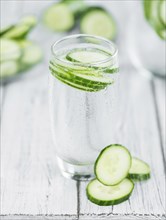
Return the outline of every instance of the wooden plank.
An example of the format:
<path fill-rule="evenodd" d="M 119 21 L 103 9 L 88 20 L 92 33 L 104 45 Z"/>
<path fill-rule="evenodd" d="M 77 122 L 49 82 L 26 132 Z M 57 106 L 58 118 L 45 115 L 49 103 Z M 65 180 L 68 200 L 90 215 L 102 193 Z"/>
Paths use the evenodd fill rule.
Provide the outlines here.
<path fill-rule="evenodd" d="M 161 220 L 162 218 L 165 219 L 164 216 L 151 216 L 138 214 L 128 215 L 121 215 L 111 214 L 105 215 L 107 214 L 102 214 L 99 216 L 98 216 L 94 214 L 93 216 L 87 215 L 80 215 L 79 220 L 94 220 L 98 219 L 103 220 L 134 220 L 132 219 L 137 220 Z M 79 219 L 74 216 L 68 215 L 61 216 L 57 215 L 44 215 L 46 216 L 40 215 L 36 216 L 30 215 L 25 215 L 27 216 L 21 215 L 21 216 L 16 215 L 13 215 L 9 216 L 5 216 L 1 217 L 1 220 L 44 220 L 77 220 Z"/>
<path fill-rule="evenodd" d="M 74 215 L 4 215 L 6 216 L 1 216 L 1 220 L 44 220 L 42 219 L 47 220 L 77 220 L 78 218 Z"/>
<path fill-rule="evenodd" d="M 154 93 L 154 100 L 156 107 L 156 111 L 158 123 L 158 129 L 160 133 L 161 145 L 162 145 L 165 158 L 166 158 L 166 152 L 164 146 L 166 146 L 166 135 L 165 137 L 166 131 L 166 123 L 165 125 L 166 119 L 166 81 L 163 79 L 161 79 L 155 78 L 152 83 L 152 89 Z M 166 165 L 166 162 L 165 163 Z"/>
<path fill-rule="evenodd" d="M 133 155 L 143 159 L 150 164 L 152 171 L 152 176 L 150 180 L 142 183 L 136 183 L 134 191 L 129 201 L 113 207 L 100 207 L 88 201 L 85 194 L 85 188 L 87 183 L 81 183 L 80 192 L 80 214 L 84 220 L 84 216 L 95 216 L 97 217 L 118 215 L 118 220 L 120 215 L 121 216 L 136 219 L 136 217 L 146 219 L 146 215 L 150 219 L 165 219 L 165 178 L 164 167 L 161 148 L 156 116 L 154 105 L 154 100 L 151 86 L 151 82 L 136 73 L 131 70 L 125 70 L 121 74 L 119 105 L 118 104 L 120 110 L 118 115 L 117 126 L 114 139 L 111 143 L 120 143 L 128 147 Z"/>
<path fill-rule="evenodd" d="M 48 109 L 48 89 L 47 85 L 48 81 L 47 76 L 43 76 L 34 78 L 33 80 L 21 80 L 9 85 L 6 90 L 4 105 L 2 111 L 2 118 L 1 163 L 1 188 L 2 196 L 1 215 L 8 215 L 20 214 L 27 215 L 48 215 L 50 214 L 62 216 L 67 214 L 68 215 L 77 216 L 77 201 L 76 182 L 61 177 L 55 159 L 55 151 L 50 132 L 50 125 Z"/>

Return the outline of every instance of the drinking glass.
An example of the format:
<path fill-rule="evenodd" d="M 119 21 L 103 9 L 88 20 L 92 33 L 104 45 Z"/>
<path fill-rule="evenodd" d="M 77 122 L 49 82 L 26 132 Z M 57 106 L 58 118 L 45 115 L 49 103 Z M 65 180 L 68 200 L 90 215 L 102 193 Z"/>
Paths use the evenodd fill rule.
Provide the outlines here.
<path fill-rule="evenodd" d="M 131 60 L 136 67 L 140 70 L 142 70 L 138 72 L 144 73 L 144 74 L 149 76 L 150 77 L 154 75 L 164 78 L 165 78 L 166 74 L 166 64 L 165 60 L 166 54 L 166 43 L 164 39 L 161 39 L 154 29 L 145 18 L 145 14 L 143 4 L 143 2 L 135 1 L 132 6 L 132 7 L 138 9 L 136 10 L 132 10 L 131 8 L 132 13 L 127 32 L 127 40 L 128 44 L 127 46 Z"/>
<path fill-rule="evenodd" d="M 61 65 L 61 68 L 57 69 L 57 75 L 58 79 L 50 73 L 49 87 L 50 101 L 50 110 L 52 130 L 56 154 L 58 165 L 63 175 L 63 176 L 79 180 L 86 180 L 94 176 L 93 167 L 95 160 L 102 148 L 112 143 L 116 122 L 116 111 L 118 88 L 118 52 L 116 46 L 111 42 L 103 38 L 94 36 L 79 34 L 81 35 L 73 35 L 62 39 L 53 44 L 52 49 L 52 56 L 50 64 L 54 62 L 55 66 Z M 68 70 L 77 72 L 82 70 L 83 74 L 88 74 L 88 71 L 94 71 L 99 67 L 103 67 L 107 63 L 107 69 L 116 69 L 114 73 L 106 73 L 113 79 L 114 83 L 98 91 L 87 91 L 67 84 L 67 82 L 60 77 L 62 72 Z M 110 55 L 107 60 L 103 60 L 95 63 L 96 67 L 93 66 L 92 63 L 82 63 L 69 61 L 65 59 L 62 59 L 73 47 L 76 51 L 78 47 L 87 50 L 90 48 L 96 48 L 108 51 Z"/>

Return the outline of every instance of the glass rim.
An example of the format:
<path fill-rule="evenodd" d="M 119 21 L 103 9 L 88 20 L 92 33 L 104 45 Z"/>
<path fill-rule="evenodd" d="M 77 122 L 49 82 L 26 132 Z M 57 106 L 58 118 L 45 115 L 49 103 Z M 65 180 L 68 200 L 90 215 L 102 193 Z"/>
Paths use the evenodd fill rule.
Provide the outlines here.
<path fill-rule="evenodd" d="M 60 39 L 54 42 L 52 46 L 51 47 L 51 51 L 55 59 L 56 59 L 60 62 L 67 64 L 71 64 L 75 66 L 82 66 L 99 65 L 108 62 L 116 58 L 116 57 L 118 53 L 118 49 L 116 45 L 111 41 L 103 37 L 98 36 L 94 35 L 82 34 L 76 34 L 72 35 L 63 37 Z M 92 38 L 98 40 L 99 40 L 106 43 L 114 48 L 114 51 L 109 58 L 104 59 L 100 61 L 88 63 L 85 63 L 73 62 L 65 60 L 59 59 L 55 52 L 55 47 L 60 43 L 66 40 L 71 39 L 77 39 L 82 37 L 87 37 Z"/>

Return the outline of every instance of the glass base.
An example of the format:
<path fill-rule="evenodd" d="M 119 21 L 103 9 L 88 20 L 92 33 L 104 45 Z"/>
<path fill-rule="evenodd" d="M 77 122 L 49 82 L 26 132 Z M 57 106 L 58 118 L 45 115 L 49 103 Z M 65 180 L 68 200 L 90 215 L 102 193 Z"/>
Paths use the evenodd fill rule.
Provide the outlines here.
<path fill-rule="evenodd" d="M 92 165 L 77 165 L 69 163 L 65 161 L 58 157 L 57 158 L 58 165 L 59 167 L 61 172 L 64 177 L 76 180 L 86 181 L 94 178 L 94 173 L 93 169 L 94 167 L 93 163 Z"/>

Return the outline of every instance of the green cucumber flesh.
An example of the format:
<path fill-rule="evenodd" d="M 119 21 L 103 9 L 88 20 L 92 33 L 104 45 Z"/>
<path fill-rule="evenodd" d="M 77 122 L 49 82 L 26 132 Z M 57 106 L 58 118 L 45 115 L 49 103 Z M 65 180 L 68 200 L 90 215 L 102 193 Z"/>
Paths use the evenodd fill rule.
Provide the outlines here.
<path fill-rule="evenodd" d="M 92 69 L 101 71 L 103 73 L 115 73 L 119 72 L 118 64 L 114 64 L 112 67 L 112 61 L 110 61 L 108 60 L 112 55 L 109 53 L 105 51 L 93 48 L 83 49 L 77 48 L 79 49 L 74 49 L 69 52 L 66 56 L 66 58 L 67 60 L 75 63 L 75 62 L 79 63 L 88 64 L 90 65 Z M 102 62 L 101 64 L 95 65 L 93 64 L 98 62 Z M 106 61 L 107 59 L 108 61 Z"/>
<path fill-rule="evenodd" d="M 85 90 L 89 89 L 93 91 L 93 90 L 97 91 L 98 89 L 98 91 L 105 88 L 108 85 L 97 83 L 95 83 L 91 81 L 87 80 L 82 80 L 82 78 L 76 76 L 71 73 L 67 73 L 59 69 L 54 68 L 56 67 L 51 67 L 51 66 L 50 64 L 50 69 L 52 73 L 56 78 L 57 76 L 62 78 L 66 81 L 68 81 L 68 83 L 76 85 L 79 87 L 83 87 L 81 88 Z"/>
<path fill-rule="evenodd" d="M 63 32 L 66 31 L 70 30 L 74 25 L 75 21 L 74 20 L 74 16 L 70 9 L 68 7 L 65 3 L 56 3 L 52 5 L 51 5 L 45 12 L 43 16 L 43 22 L 47 27 L 53 31 Z"/>
<path fill-rule="evenodd" d="M 165 19 L 165 10 L 164 6 L 165 4 L 165 0 L 162 3 L 162 0 L 154 1 L 144 0 L 144 11 L 145 17 L 151 26 L 158 36 L 162 39 L 166 39 L 165 32 L 166 32 Z"/>
<path fill-rule="evenodd" d="M 37 44 L 33 43 L 29 44 L 27 41 L 27 45 L 24 45 L 23 54 L 20 61 L 23 64 L 29 66 L 33 65 L 39 62 L 43 58 L 43 54 L 41 49 Z M 26 44 L 25 41 L 24 44 Z"/>
<path fill-rule="evenodd" d="M 37 23 L 37 19 L 36 16 L 30 15 L 28 16 L 26 16 L 21 19 L 20 23 L 22 24 L 26 24 L 30 26 L 30 27 L 34 27 Z"/>
<path fill-rule="evenodd" d="M 143 1 L 144 10 L 144 14 L 146 19 L 149 20 L 150 20 L 151 16 L 151 11 L 152 1 L 146 0 Z"/>
<path fill-rule="evenodd" d="M 29 31 L 30 30 L 29 25 L 25 24 L 21 24 L 19 25 L 18 25 L 13 28 L 3 35 L 3 37 L 7 38 L 16 39 L 24 38 L 27 34 Z"/>
<path fill-rule="evenodd" d="M 138 181 L 142 180 L 146 180 L 150 178 L 150 168 L 148 164 L 141 160 L 137 158 L 133 157 L 132 160 L 131 168 L 130 168 L 129 172 L 128 177 L 134 180 L 138 180 Z"/>
<path fill-rule="evenodd" d="M 20 40 L 17 41 L 19 45 L 21 48 L 22 49 L 24 49 L 32 45 L 34 43 L 32 41 L 24 39 Z"/>
<path fill-rule="evenodd" d="M 160 0 L 159 5 L 158 14 L 159 12 L 159 18 L 161 22 L 164 26 L 166 29 L 166 0 Z"/>
<path fill-rule="evenodd" d="M 22 18 L 20 22 L 19 23 L 15 25 L 4 34 L 3 33 L 3 37 L 13 39 L 21 39 L 25 37 L 26 37 L 26 36 L 36 24 L 37 22 L 36 17 L 34 16 L 27 16 L 23 18 Z"/>
<path fill-rule="evenodd" d="M 82 33 L 88 34 L 101 36 L 110 39 L 114 39 L 116 34 L 116 25 L 114 20 L 110 14 L 104 10 L 99 10 L 94 8 L 94 10 L 91 10 L 84 14 L 80 22 L 80 28 Z"/>
<path fill-rule="evenodd" d="M 0 65 L 0 70 L 1 68 L 0 74 L 0 78 L 6 78 L 14 75 L 18 73 L 19 71 L 19 66 L 17 62 L 15 61 L 4 61 L 6 62 L 1 62 Z"/>
<path fill-rule="evenodd" d="M 102 184 L 107 185 L 115 185 L 121 182 L 128 174 L 129 170 L 131 166 L 131 156 L 129 151 L 125 147 L 118 144 L 113 144 L 115 145 L 111 145 L 104 148 L 99 155 L 95 163 L 94 170 L 95 173 L 97 178 Z"/>
<path fill-rule="evenodd" d="M 86 192 L 88 199 L 92 202 L 100 206 L 116 205 L 121 203 L 127 200 L 130 196 L 134 188 L 134 183 L 130 180 L 126 178 L 118 184 L 114 186 L 106 186 L 101 183 L 96 179 L 93 180 L 89 182 L 88 186 L 87 184 Z"/>
<path fill-rule="evenodd" d="M 55 72 L 52 72 L 53 76 L 54 76 L 59 80 L 64 83 L 74 88 L 85 91 L 90 92 L 96 92 L 101 90 L 105 88 L 102 87 L 89 87 L 81 85 L 78 83 L 74 83 L 74 82 L 69 80 L 61 75 L 55 74 Z"/>
<path fill-rule="evenodd" d="M 56 67 L 56 66 L 51 63 L 50 62 L 50 66 L 54 72 L 55 69 L 57 73 L 58 72 L 62 72 L 62 74 L 67 74 L 70 78 L 70 80 L 74 80 L 75 81 L 80 82 L 86 86 L 88 84 L 99 86 L 106 86 L 115 82 L 114 81 L 113 79 L 109 77 L 99 76 L 90 75 L 86 75 L 82 73 L 83 74 L 79 74 L 76 72 L 71 72 L 67 71 L 67 73 L 61 69 Z"/>
<path fill-rule="evenodd" d="M 16 41 L 9 39 L 1 38 L 0 41 L 1 42 L 0 47 L 1 51 L 0 49 L 0 59 L 1 63 L 2 61 L 11 60 L 18 60 L 21 56 L 22 52 L 20 47 L 18 43 Z"/>
<path fill-rule="evenodd" d="M 10 25 L 1 29 L 0 30 L 0 37 L 1 37 L 6 33 L 11 30 L 14 26 L 15 25 Z"/>
<path fill-rule="evenodd" d="M 66 55 L 66 59 L 72 62 L 87 63 L 85 64 L 91 63 L 98 62 L 108 59 L 111 55 L 103 51 L 92 48 L 88 48 L 90 49 L 76 49 L 72 50 Z"/>
<path fill-rule="evenodd" d="M 109 85 L 114 83 L 114 80 L 112 78 L 104 76 L 97 76 L 99 77 L 92 75 L 90 75 L 78 74 L 77 73 L 75 74 L 74 75 L 76 79 L 78 76 L 79 80 L 81 80 L 86 83 L 88 83 L 88 81 L 92 83 L 104 85 Z"/>

